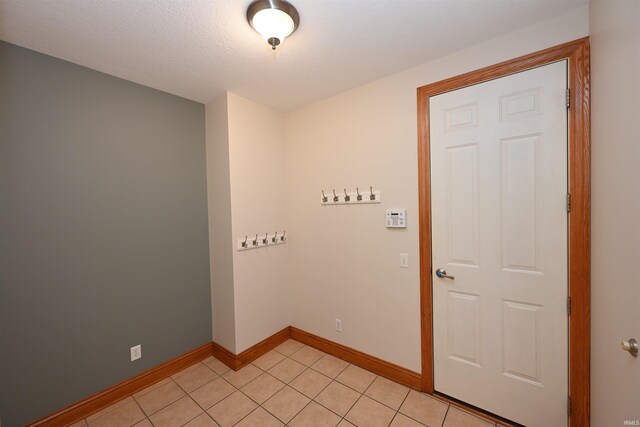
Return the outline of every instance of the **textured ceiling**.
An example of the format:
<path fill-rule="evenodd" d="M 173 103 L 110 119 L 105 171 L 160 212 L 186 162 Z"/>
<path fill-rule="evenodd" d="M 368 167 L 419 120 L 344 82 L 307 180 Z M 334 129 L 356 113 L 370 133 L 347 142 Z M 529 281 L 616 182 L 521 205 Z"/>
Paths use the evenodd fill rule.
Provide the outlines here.
<path fill-rule="evenodd" d="M 0 39 L 116 76 L 201 102 L 207 102 L 228 90 L 271 107 L 286 111 L 469 46 L 510 32 L 587 4 L 587 0 L 291 0 L 300 12 L 300 28 L 274 52 L 246 22 L 245 16 L 248 0 L 0 0 Z"/>

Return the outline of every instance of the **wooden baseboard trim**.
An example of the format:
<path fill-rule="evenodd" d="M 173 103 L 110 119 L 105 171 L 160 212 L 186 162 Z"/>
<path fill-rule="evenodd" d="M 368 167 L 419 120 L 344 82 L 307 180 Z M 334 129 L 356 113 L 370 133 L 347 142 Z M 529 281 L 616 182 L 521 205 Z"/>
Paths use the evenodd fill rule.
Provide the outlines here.
<path fill-rule="evenodd" d="M 212 341 L 212 352 L 214 357 L 226 365 L 233 370 L 237 370 L 236 365 L 236 355 L 230 351 L 218 344 Z"/>
<path fill-rule="evenodd" d="M 236 356 L 236 369 L 240 369 L 273 349 L 290 338 L 291 336 L 291 327 L 289 326 L 260 342 L 242 352 Z"/>
<path fill-rule="evenodd" d="M 29 427 L 53 427 L 70 424 L 80 420 L 116 402 L 180 371 L 193 364 L 205 359 L 213 354 L 211 342 L 204 345 L 124 381 L 57 411 L 26 426 Z"/>
<path fill-rule="evenodd" d="M 417 390 L 421 389 L 422 377 L 420 374 L 359 351 L 351 348 L 331 341 L 293 327 L 291 327 L 291 338 L 322 351 L 377 374 Z"/>
<path fill-rule="evenodd" d="M 291 337 L 290 326 L 289 326 L 263 340 L 240 353 L 236 355 L 227 349 L 218 344 L 213 341 L 213 356 L 222 362 L 230 368 L 236 371 L 240 369 L 273 349 Z"/>
<path fill-rule="evenodd" d="M 386 361 L 293 327 L 289 326 L 240 353 L 236 355 L 215 342 L 209 343 L 142 373 L 33 422 L 25 427 L 54 427 L 74 423 L 115 403 L 210 356 L 214 356 L 232 369 L 237 370 L 245 366 L 291 338 L 387 378 L 415 389 L 420 390 L 422 378 L 420 374 Z"/>

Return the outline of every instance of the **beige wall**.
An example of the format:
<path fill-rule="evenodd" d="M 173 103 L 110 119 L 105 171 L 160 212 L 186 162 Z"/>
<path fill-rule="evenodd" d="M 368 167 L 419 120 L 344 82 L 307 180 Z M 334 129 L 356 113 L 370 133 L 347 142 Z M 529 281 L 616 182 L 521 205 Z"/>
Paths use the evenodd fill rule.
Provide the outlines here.
<path fill-rule="evenodd" d="M 209 231 L 210 237 L 213 341 L 237 354 L 291 324 L 289 291 L 287 283 L 287 270 L 288 244 L 237 252 L 237 240 L 245 236 L 254 239 L 256 233 L 262 235 L 278 231 L 280 235 L 286 230 L 284 194 L 284 143 L 283 114 L 229 92 L 206 105 L 208 194 L 209 198 Z"/>
<path fill-rule="evenodd" d="M 592 0 L 590 4 L 590 17 L 592 72 L 592 335 L 592 389 L 592 425 L 599 427 L 623 425 L 624 420 L 640 420 L 640 360 L 619 349 L 621 340 L 633 337 L 640 340 L 640 276 L 636 270 L 640 256 L 640 202 L 638 187 L 640 183 L 640 130 L 638 126 L 640 111 L 636 103 L 640 96 L 640 3 L 636 0 Z"/>
<path fill-rule="evenodd" d="M 553 19 L 388 77 L 289 113 L 285 117 L 287 149 L 287 222 L 295 239 L 290 244 L 290 281 L 292 301 L 292 325 L 418 372 L 420 365 L 419 276 L 418 271 L 418 208 L 416 87 L 588 35 L 588 9 L 585 7 Z M 371 185 L 382 192 L 382 205 L 321 207 L 320 190 L 366 188 Z M 407 208 L 408 225 L 406 229 L 389 230 L 384 227 L 384 211 L 389 208 Z M 399 269 L 400 252 L 409 253 L 410 269 Z M 335 317 L 343 321 L 343 333 L 335 332 Z"/>
<path fill-rule="evenodd" d="M 638 109 L 633 103 L 640 95 L 637 73 L 640 68 L 640 2 L 633 0 L 592 0 L 590 6 L 388 77 L 284 115 L 231 94 L 207 105 L 207 144 L 214 323 L 214 339 L 237 353 L 290 324 L 416 371 L 420 371 L 418 284 L 417 171 L 415 89 L 423 85 L 587 35 L 590 15 L 592 42 L 592 215 L 592 426 L 622 425 L 623 419 L 640 420 L 640 362 L 619 349 L 620 340 L 630 337 L 640 338 L 640 285 L 633 269 L 640 251 L 640 200 L 635 197 L 640 176 L 636 171 L 640 160 Z M 382 205 L 320 207 L 320 190 L 366 188 L 371 185 L 382 192 Z M 238 253 L 230 242 L 248 233 L 270 232 L 286 228 L 293 239 L 285 246 Z M 385 208 L 407 208 L 409 222 L 406 230 L 387 230 L 382 223 Z M 399 269 L 399 252 L 410 253 L 410 269 Z M 334 318 L 343 320 L 343 333 L 334 331 Z M 228 119 L 228 134 L 219 130 Z M 222 142 L 227 139 L 227 163 Z M 225 234 L 216 234 L 220 227 L 230 230 Z M 222 306 L 215 297 L 227 298 Z"/>
<path fill-rule="evenodd" d="M 238 239 L 247 235 L 281 233 L 285 230 L 290 234 L 285 220 L 284 165 L 285 157 L 283 114 L 228 92 L 229 136 L 229 148 L 233 239 Z M 282 245 L 239 252 L 233 249 L 233 262 L 235 293 L 236 352 L 239 353 L 291 324 L 289 291 L 287 277 L 289 243 Z M 291 235 L 291 241 L 295 241 L 295 235 Z"/>
<path fill-rule="evenodd" d="M 228 120 L 227 105 L 227 94 L 207 104 L 205 110 L 206 132 L 207 180 L 209 227 L 209 244 L 212 306 L 213 340 L 234 353 L 236 347 L 235 328 L 233 260 L 232 252 L 231 209 Z"/>

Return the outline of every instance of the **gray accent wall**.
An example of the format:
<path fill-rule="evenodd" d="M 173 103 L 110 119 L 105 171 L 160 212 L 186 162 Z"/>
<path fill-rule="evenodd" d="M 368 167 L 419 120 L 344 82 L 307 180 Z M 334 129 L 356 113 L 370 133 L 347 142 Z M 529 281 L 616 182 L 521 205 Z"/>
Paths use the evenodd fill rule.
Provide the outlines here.
<path fill-rule="evenodd" d="M 212 335 L 209 265 L 204 105 L 193 102 L 0 41 L 0 409 L 4 427 L 20 426 L 209 342 Z M 131 363 L 129 347 L 142 344 L 142 359 Z"/>

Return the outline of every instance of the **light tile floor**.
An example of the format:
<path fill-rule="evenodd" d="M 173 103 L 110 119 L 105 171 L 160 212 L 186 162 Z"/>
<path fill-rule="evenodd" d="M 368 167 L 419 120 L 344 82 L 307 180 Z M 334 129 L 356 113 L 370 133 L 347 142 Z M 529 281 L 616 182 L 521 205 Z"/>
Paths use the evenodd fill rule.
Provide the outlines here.
<path fill-rule="evenodd" d="M 404 427 L 483 427 L 495 425 L 428 395 L 413 390 L 293 340 L 289 340 L 235 373 L 219 361 L 211 357 L 145 389 L 71 426 L 74 427 L 180 427 L 215 427 L 219 426 L 264 427 L 278 426 L 307 427 L 374 427 L 381 426 Z"/>

